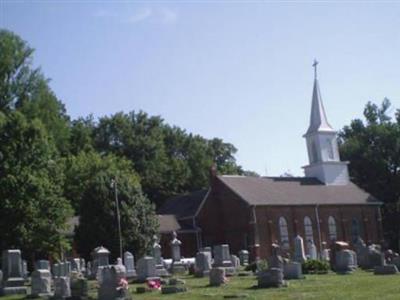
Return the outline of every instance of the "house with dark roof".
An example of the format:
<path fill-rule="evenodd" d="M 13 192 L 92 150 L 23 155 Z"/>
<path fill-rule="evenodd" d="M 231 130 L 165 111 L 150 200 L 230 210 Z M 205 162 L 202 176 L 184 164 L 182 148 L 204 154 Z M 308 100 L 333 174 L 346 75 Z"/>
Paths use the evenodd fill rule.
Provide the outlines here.
<path fill-rule="evenodd" d="M 337 141 L 337 133 L 328 122 L 320 93 L 315 64 L 315 74 L 309 127 L 305 134 L 309 163 L 304 169 L 305 177 L 274 177 L 218 176 L 212 171 L 209 190 L 199 192 L 170 199 L 161 209 L 160 213 L 176 215 L 179 223 L 195 234 L 196 242 L 182 238 L 183 244 L 188 243 L 192 246 L 183 249 L 184 256 L 193 255 L 199 247 L 228 243 L 233 254 L 242 249 L 249 249 L 253 257 L 267 258 L 271 253 L 271 243 L 279 243 L 284 250 L 292 253 L 294 236 L 299 235 L 304 238 L 306 250 L 308 243 L 314 243 L 318 251 L 322 250 L 324 243 L 329 244 L 336 239 L 351 243 L 360 237 L 367 241 L 377 243 L 383 240 L 380 208 L 381 202 L 351 182 L 349 178 L 348 163 L 340 160 Z"/>

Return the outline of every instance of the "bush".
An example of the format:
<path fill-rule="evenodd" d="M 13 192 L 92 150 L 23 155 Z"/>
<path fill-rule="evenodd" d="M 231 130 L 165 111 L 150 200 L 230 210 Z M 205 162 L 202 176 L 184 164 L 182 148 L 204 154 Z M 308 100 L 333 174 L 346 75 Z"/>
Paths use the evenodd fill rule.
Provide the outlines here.
<path fill-rule="evenodd" d="M 250 264 L 245 267 L 245 271 L 249 271 L 256 272 L 258 270 L 266 270 L 268 268 L 268 264 L 266 260 L 265 259 L 263 260 L 259 260 L 255 262 L 250 263 Z"/>
<path fill-rule="evenodd" d="M 329 268 L 329 264 L 327 262 L 318 260 L 308 260 L 302 264 L 302 270 L 303 274 L 324 274 L 328 273 Z"/>

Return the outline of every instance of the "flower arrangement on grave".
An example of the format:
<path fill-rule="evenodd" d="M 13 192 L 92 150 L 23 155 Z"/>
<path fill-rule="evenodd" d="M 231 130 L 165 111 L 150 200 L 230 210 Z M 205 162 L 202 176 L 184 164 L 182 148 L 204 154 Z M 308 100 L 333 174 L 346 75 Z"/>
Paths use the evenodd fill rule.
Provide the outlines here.
<path fill-rule="evenodd" d="M 129 284 L 126 278 L 121 278 L 118 283 L 117 290 L 120 291 L 127 291 L 129 287 Z"/>
<path fill-rule="evenodd" d="M 158 278 L 157 280 L 151 280 L 147 281 L 147 286 L 151 289 L 155 289 L 160 290 L 161 288 L 161 282 Z"/>

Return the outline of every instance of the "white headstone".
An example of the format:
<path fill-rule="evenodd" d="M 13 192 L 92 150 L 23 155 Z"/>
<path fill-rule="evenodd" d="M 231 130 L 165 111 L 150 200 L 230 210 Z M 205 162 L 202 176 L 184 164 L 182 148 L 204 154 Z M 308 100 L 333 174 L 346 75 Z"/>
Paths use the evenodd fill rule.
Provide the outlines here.
<path fill-rule="evenodd" d="M 147 278 L 151 277 L 155 277 L 157 276 L 156 271 L 156 266 L 154 257 L 146 256 L 141 258 L 140 258 L 137 263 L 137 271 L 138 281 L 140 281 L 144 282 Z"/>
<path fill-rule="evenodd" d="M 31 279 L 32 288 L 31 290 L 31 294 L 35 296 L 43 296 L 50 295 L 51 293 L 51 282 L 52 280 L 50 271 L 46 269 L 39 269 L 32 272 Z"/>
<path fill-rule="evenodd" d="M 124 266 L 125 264 L 127 278 L 131 278 L 136 276 L 136 272 L 134 262 L 134 258 L 133 254 L 127 251 L 127 252 L 124 253 Z"/>
<path fill-rule="evenodd" d="M 307 260 L 306 259 L 304 248 L 304 244 L 303 239 L 301 236 L 297 235 L 294 240 L 294 255 L 293 260 L 300 263 L 302 263 Z"/>

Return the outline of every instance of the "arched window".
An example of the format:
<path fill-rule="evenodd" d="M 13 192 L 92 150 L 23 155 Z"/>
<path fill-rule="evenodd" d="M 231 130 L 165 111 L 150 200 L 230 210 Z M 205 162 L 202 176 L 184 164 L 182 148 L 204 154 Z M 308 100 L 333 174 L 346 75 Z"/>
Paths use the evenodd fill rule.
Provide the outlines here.
<path fill-rule="evenodd" d="M 317 147 L 315 142 L 313 139 L 311 142 L 312 158 L 312 162 L 317 162 L 319 160 L 318 157 Z"/>
<path fill-rule="evenodd" d="M 289 249 L 289 238 L 288 227 L 286 219 L 284 217 L 280 217 L 279 220 L 279 226 L 280 240 L 283 248 Z"/>
<path fill-rule="evenodd" d="M 360 225 L 357 219 L 353 218 L 352 220 L 351 227 L 351 232 L 352 240 L 353 242 L 357 241 L 357 239 L 361 234 Z"/>
<path fill-rule="evenodd" d="M 337 240 L 337 233 L 336 222 L 334 218 L 335 217 L 329 216 L 328 219 L 328 231 L 329 239 L 332 240 Z"/>
<path fill-rule="evenodd" d="M 305 239 L 306 242 L 313 241 L 314 241 L 313 234 L 312 222 L 310 218 L 311 217 L 306 216 L 304 219 L 304 223 Z"/>
<path fill-rule="evenodd" d="M 333 143 L 334 142 L 329 139 L 326 140 L 327 146 L 328 158 L 329 160 L 333 160 L 334 158 L 334 156 Z"/>

